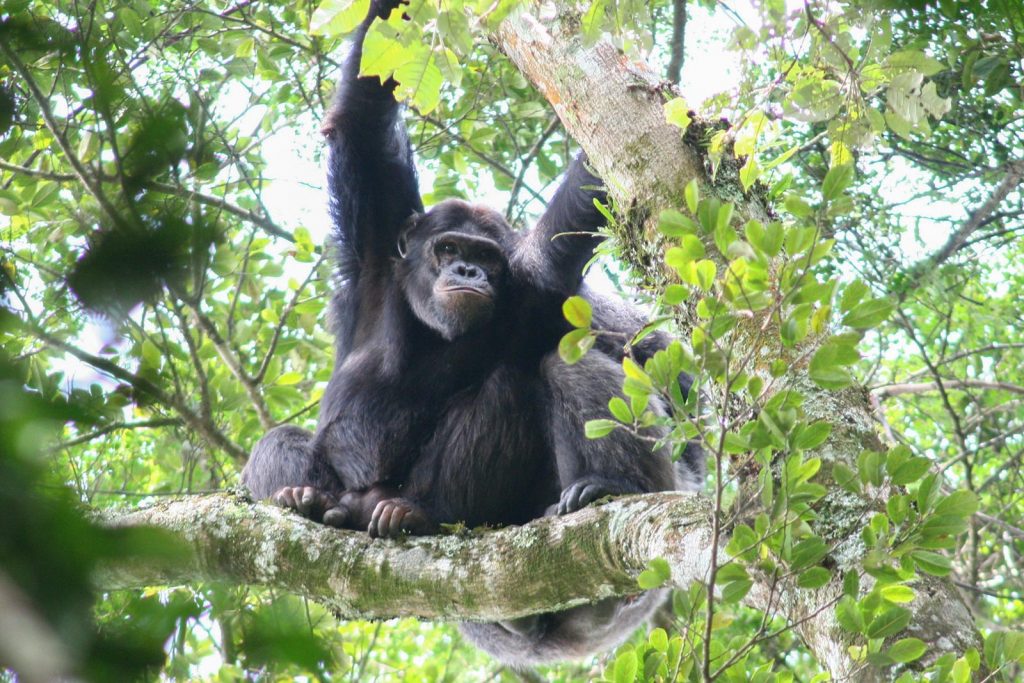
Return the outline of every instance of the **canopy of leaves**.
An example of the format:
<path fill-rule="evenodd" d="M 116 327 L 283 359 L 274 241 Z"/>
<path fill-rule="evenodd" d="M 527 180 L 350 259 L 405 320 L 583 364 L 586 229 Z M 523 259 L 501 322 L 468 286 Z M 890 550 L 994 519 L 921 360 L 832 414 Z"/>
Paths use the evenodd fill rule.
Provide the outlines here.
<path fill-rule="evenodd" d="M 285 422 L 312 426 L 333 359 L 324 308 L 332 287 L 322 196 L 303 188 L 320 183 L 317 123 L 331 95 L 345 36 L 363 14 L 366 2 L 66 1 L 8 0 L 0 6 L 0 499 L 0 603 L 17 598 L 55 645 L 38 641 L 42 676 L 75 670 L 90 680 L 121 680 L 147 672 L 180 679 L 231 680 L 254 673 L 327 679 L 516 680 L 442 624 L 341 622 L 315 604 L 246 587 L 210 586 L 95 596 L 87 581 L 95 562 L 170 550 L 162 537 L 113 535 L 88 524 L 77 506 L 127 504 L 236 486 L 247 451 L 268 427 Z M 1015 0 L 955 0 L 721 3 L 591 2 L 578 30 L 585 42 L 603 37 L 660 69 L 683 38 L 673 13 L 689 17 L 681 93 L 706 60 L 737 54 L 735 81 L 706 102 L 668 101 L 668 120 L 686 129 L 691 109 L 728 120 L 701 134 L 714 179 L 768 194 L 789 222 L 733 227 L 731 210 L 689 192 L 660 219 L 673 285 L 644 295 L 666 325 L 691 293 L 717 292 L 755 312 L 769 306 L 768 272 L 724 273 L 704 252 L 706 242 L 752 264 L 781 255 L 796 264 L 794 294 L 779 319 L 780 348 L 797 350 L 807 337 L 835 333 L 808 364 L 819 386 L 866 385 L 876 396 L 879 430 L 901 449 L 865 456 L 856 471 L 834 471 L 835 485 L 857 491 L 885 480 L 915 488 L 889 501 L 888 520 L 866 524 L 865 546 L 894 553 L 890 528 L 931 512 L 946 517 L 943 532 L 921 530 L 908 571 L 952 575 L 984 630 L 998 633 L 1024 623 L 1024 221 L 1024 10 Z M 573 150 L 550 106 L 486 38 L 516 3 L 417 0 L 370 33 L 363 72 L 399 79 L 428 204 L 453 196 L 485 198 L 520 226 L 530 223 Z M 746 568 L 721 571 L 722 607 L 706 625 L 718 675 L 725 680 L 811 680 L 818 666 L 786 625 L 738 604 L 751 586 Z M 806 421 L 797 400 L 755 405 L 763 377 L 745 377 L 739 387 L 761 413 L 721 443 L 720 456 L 762 449 L 795 454 L 778 479 L 793 487 L 784 494 L 761 488 L 768 507 L 819 499 L 818 458 L 802 457 L 829 436 L 828 425 Z M 701 619 L 708 592 L 679 592 L 664 629 L 640 636 L 618 656 L 542 671 L 550 680 L 697 678 L 699 671 L 680 666 L 682 624 Z M 878 604 L 840 602 L 836 616 L 846 630 L 885 645 L 860 656 L 909 663 L 923 656 L 920 642 L 903 634 L 906 579 L 877 565 Z M 709 330 L 659 368 L 627 370 L 627 391 L 592 435 L 642 421 L 651 384 L 717 341 Z M 782 535 L 762 548 L 799 572 L 798 585 L 812 591 L 832 576 L 821 562 L 828 548 Z M 1002 634 L 982 656 L 1011 678 L 1024 643 Z M 565 311 L 578 330 L 568 354 L 583 353 L 592 341 L 590 310 L 573 301 Z M 771 532 L 739 525 L 730 548 L 741 559 Z M 614 283 L 630 280 L 613 247 L 599 267 Z M 967 654 L 944 671 L 955 680 L 976 665 Z M 957 488 L 971 491 L 971 501 L 939 502 Z M 673 434 L 678 444 L 698 434 L 693 424 Z M 0 663 L 27 672 L 33 661 L 8 658 Z M 718 469 L 726 503 L 738 492 Z M 642 580 L 658 585 L 666 578 L 653 566 Z M 713 379 L 726 372 L 710 361 L 701 368 Z M 769 358 L 764 377 L 786 372 Z M 728 28 L 700 36 L 700 22 Z M 672 398 L 693 409 L 697 394 Z"/>

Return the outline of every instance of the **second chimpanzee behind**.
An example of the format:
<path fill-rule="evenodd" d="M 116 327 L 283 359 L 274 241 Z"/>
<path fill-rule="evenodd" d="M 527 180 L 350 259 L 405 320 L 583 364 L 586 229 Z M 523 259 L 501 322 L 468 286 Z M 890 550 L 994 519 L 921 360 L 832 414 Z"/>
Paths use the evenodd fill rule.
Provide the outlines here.
<path fill-rule="evenodd" d="M 570 513 L 605 495 L 698 488 L 704 471 L 699 449 L 691 448 L 677 465 L 646 439 L 619 429 L 600 441 L 585 438 L 584 422 L 607 415 L 607 402 L 621 387 L 621 347 L 606 342 L 570 367 L 555 352 L 559 338 L 569 330 L 560 310 L 566 297 L 581 291 L 581 270 L 592 254 L 603 218 L 593 201 L 604 197 L 599 182 L 577 158 L 535 229 L 519 236 L 497 212 L 457 200 L 444 201 L 424 214 L 408 141 L 393 94 L 395 82 L 358 76 L 363 40 L 374 18 L 386 16 L 397 2 L 374 0 L 369 15 L 358 30 L 324 132 L 330 144 L 329 181 L 341 280 L 331 306 L 337 340 L 335 368 L 322 400 L 316 433 L 284 425 L 269 432 L 254 449 L 242 477 L 249 490 L 332 526 L 367 530 L 373 536 L 434 532 L 441 523 L 463 522 L 471 526 L 519 524 L 549 514 Z M 464 624 L 468 638 L 503 661 L 520 664 L 576 658 L 613 646 L 650 615 L 661 596 L 651 593 L 628 600 L 609 600 L 564 611 L 493 624 Z M 623 304 L 593 296 L 596 326 L 629 334 L 643 325 L 639 315 Z M 632 351 L 642 361 L 667 343 L 665 337 L 652 334 Z"/>

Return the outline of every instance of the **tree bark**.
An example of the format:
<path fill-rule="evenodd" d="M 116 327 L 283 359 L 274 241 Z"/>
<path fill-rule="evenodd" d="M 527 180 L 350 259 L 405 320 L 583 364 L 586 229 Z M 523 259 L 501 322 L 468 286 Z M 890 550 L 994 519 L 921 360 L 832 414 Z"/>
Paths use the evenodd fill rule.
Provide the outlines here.
<path fill-rule="evenodd" d="M 121 589 L 157 585 L 180 585 L 213 579 L 238 584 L 270 586 L 314 599 L 346 618 L 380 619 L 407 616 L 430 619 L 497 620 L 565 608 L 606 597 L 638 594 L 637 576 L 653 558 L 665 558 L 671 566 L 673 583 L 682 587 L 706 577 L 709 558 L 709 500 L 684 492 L 625 497 L 566 516 L 543 518 L 522 527 L 511 527 L 484 533 L 377 540 L 362 532 L 342 531 L 311 522 L 279 507 L 255 503 L 243 495 L 211 494 L 161 502 L 150 507 L 133 510 L 112 510 L 95 513 L 102 524 L 115 528 L 150 526 L 166 530 L 185 544 L 180 552 L 104 566 L 95 579 L 101 589 Z"/>

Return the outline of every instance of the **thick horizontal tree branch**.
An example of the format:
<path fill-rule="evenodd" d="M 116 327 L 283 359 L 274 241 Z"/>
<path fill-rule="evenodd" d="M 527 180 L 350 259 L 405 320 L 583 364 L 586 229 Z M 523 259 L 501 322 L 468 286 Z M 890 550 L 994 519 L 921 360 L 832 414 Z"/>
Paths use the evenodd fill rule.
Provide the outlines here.
<path fill-rule="evenodd" d="M 637 577 L 651 559 L 662 557 L 670 563 L 674 584 L 687 587 L 693 580 L 705 580 L 709 561 L 709 500 L 684 492 L 625 497 L 566 516 L 540 519 L 523 526 L 482 532 L 391 540 L 372 539 L 365 533 L 332 529 L 271 505 L 253 503 L 242 495 L 218 494 L 164 501 L 147 508 L 96 513 L 101 523 L 113 527 L 156 526 L 181 539 L 189 549 L 174 560 L 142 560 L 106 566 L 94 580 L 103 590 L 158 585 L 180 585 L 209 580 L 275 587 L 318 601 L 344 617 L 377 619 L 406 616 L 434 619 L 495 620 L 560 609 L 606 597 L 638 593 Z"/>
<path fill-rule="evenodd" d="M 711 501 L 704 496 L 675 492 L 624 497 L 565 516 L 542 518 L 520 527 L 393 540 L 372 539 L 363 532 L 338 530 L 305 520 L 294 513 L 235 494 L 221 493 L 162 501 L 146 508 L 95 512 L 100 523 L 113 528 L 157 527 L 181 540 L 186 548 L 171 561 L 164 557 L 105 565 L 93 579 L 102 590 L 215 581 L 271 587 L 315 600 L 345 618 L 381 619 L 405 616 L 439 620 L 496 620 L 561 609 L 608 597 L 638 593 L 637 577 L 653 558 L 664 558 L 671 568 L 671 585 L 687 588 L 693 581 L 706 582 L 711 562 Z M 802 633 L 817 634 L 811 642 L 824 666 L 870 682 L 875 672 L 848 665 L 844 638 L 831 613 L 839 589 L 786 590 L 784 583 L 761 576 L 745 602 L 774 615 L 785 614 Z M 956 639 L 947 648 L 970 642 L 974 631 L 951 628 L 969 622 L 969 613 L 947 581 L 924 577 L 917 582 L 916 619 L 905 633 L 928 641 L 940 633 Z M 720 550 L 719 563 L 727 562 Z"/>

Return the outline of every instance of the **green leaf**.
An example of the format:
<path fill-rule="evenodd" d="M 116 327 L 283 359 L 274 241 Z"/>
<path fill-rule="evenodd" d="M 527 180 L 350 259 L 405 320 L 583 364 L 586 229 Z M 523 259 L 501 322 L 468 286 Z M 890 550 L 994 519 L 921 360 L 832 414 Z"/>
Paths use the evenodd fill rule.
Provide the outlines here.
<path fill-rule="evenodd" d="M 311 17 L 309 30 L 312 35 L 319 35 L 331 37 L 348 33 L 361 23 L 368 13 L 370 3 L 369 0 L 322 0 L 314 11 Z"/>
<path fill-rule="evenodd" d="M 787 232 L 785 242 L 785 248 L 787 253 L 792 256 L 796 256 L 804 253 L 814 245 L 818 236 L 818 231 L 816 227 L 810 226 L 797 226 L 790 228 Z"/>
<path fill-rule="evenodd" d="M 703 257 L 706 252 L 702 243 L 696 236 L 687 234 L 680 237 L 680 246 L 671 248 L 666 251 L 665 262 L 676 271 L 681 279 L 691 284 L 698 284 L 698 276 L 695 261 Z"/>
<path fill-rule="evenodd" d="M 744 192 L 748 191 L 762 174 L 762 170 L 757 162 L 756 156 L 751 154 L 739 171 L 739 176 Z"/>
<path fill-rule="evenodd" d="M 687 260 L 694 261 L 703 258 L 706 253 L 705 247 L 700 239 L 694 235 L 689 234 L 682 237 L 679 242 L 680 244 L 679 249 L 681 250 L 683 258 Z"/>
<path fill-rule="evenodd" d="M 734 252 L 730 248 L 733 244 L 737 242 L 737 235 L 735 229 L 726 223 L 725 225 L 719 225 L 715 230 L 713 235 L 716 246 L 721 254 L 729 256 Z"/>
<path fill-rule="evenodd" d="M 741 579 L 726 583 L 721 589 L 721 598 L 723 602 L 730 603 L 737 603 L 745 597 L 753 585 L 753 581 L 749 579 Z"/>
<path fill-rule="evenodd" d="M 928 539 L 932 539 L 945 536 L 956 536 L 965 531 L 968 523 L 966 518 L 953 514 L 937 515 L 929 517 L 924 523 L 921 530 L 924 537 Z"/>
<path fill-rule="evenodd" d="M 817 566 L 806 570 L 797 576 L 797 586 L 806 589 L 816 589 L 828 583 L 832 576 L 830 571 L 823 567 Z"/>
<path fill-rule="evenodd" d="M 20 212 L 20 207 L 17 201 L 6 196 L 0 196 L 0 214 L 8 216 L 14 216 Z"/>
<path fill-rule="evenodd" d="M 435 62 L 440 70 L 446 82 L 457 89 L 462 83 L 464 70 L 458 59 L 457 55 L 450 49 L 446 47 L 435 52 Z"/>
<path fill-rule="evenodd" d="M 159 348 L 155 343 L 148 339 L 142 341 L 141 350 L 142 360 L 149 366 L 153 368 L 160 368 L 163 359 L 163 355 Z"/>
<path fill-rule="evenodd" d="M 917 71 L 926 76 L 931 76 L 946 69 L 942 62 L 927 56 L 926 54 L 918 50 L 902 50 L 889 55 L 886 62 L 889 67 L 896 71 Z"/>
<path fill-rule="evenodd" d="M 909 624 L 911 617 L 911 612 L 905 608 L 893 606 L 886 609 L 871 621 L 866 630 L 867 637 L 872 639 L 879 638 L 885 638 L 901 631 Z"/>
<path fill-rule="evenodd" d="M 845 313 L 850 311 L 855 305 L 861 301 L 866 294 L 870 291 L 867 285 L 858 279 L 853 281 L 845 287 L 840 302 L 840 310 Z"/>
<path fill-rule="evenodd" d="M 699 203 L 699 187 L 695 178 L 687 183 L 684 193 L 687 206 L 691 214 L 696 214 Z"/>
<path fill-rule="evenodd" d="M 860 607 L 854 599 L 848 595 L 844 595 L 840 600 L 836 607 L 836 618 L 841 627 L 851 633 L 863 633 L 865 629 L 864 615 Z"/>
<path fill-rule="evenodd" d="M 890 476 L 893 483 L 897 485 L 906 485 L 914 482 L 920 479 L 929 469 L 931 462 L 928 458 L 916 456 L 907 460 L 895 468 L 890 468 Z"/>
<path fill-rule="evenodd" d="M 884 116 L 884 120 L 887 127 L 902 138 L 910 140 L 913 127 L 911 123 L 905 118 L 899 114 L 891 110 L 886 110 Z"/>
<path fill-rule="evenodd" d="M 628 405 L 621 397 L 615 396 L 609 400 L 608 404 L 610 413 L 619 421 L 627 424 L 633 422 L 633 414 Z"/>
<path fill-rule="evenodd" d="M 874 451 L 865 450 L 858 457 L 858 471 L 861 483 L 866 485 L 871 484 L 878 487 L 882 482 L 884 477 L 885 454 Z"/>
<path fill-rule="evenodd" d="M 651 380 L 649 375 L 634 361 L 628 357 L 623 357 L 622 364 L 623 371 L 626 377 L 638 381 L 647 387 L 651 387 Z"/>
<path fill-rule="evenodd" d="M 420 50 L 415 50 L 412 58 L 402 63 L 394 72 L 394 77 L 398 83 L 396 94 L 415 105 L 421 114 L 428 114 L 436 108 L 440 101 L 440 91 L 443 83 L 443 79 L 440 69 L 435 65 L 432 51 L 425 47 Z"/>
<path fill-rule="evenodd" d="M 734 557 L 739 557 L 745 560 L 750 561 L 756 557 L 756 553 L 758 546 L 758 535 L 748 525 L 742 524 L 738 524 L 734 529 L 731 537 L 726 549 L 729 554 Z"/>
<path fill-rule="evenodd" d="M 721 206 L 721 201 L 714 197 L 710 197 L 703 200 L 699 203 L 697 215 L 700 224 L 704 232 L 710 232 L 716 227 L 718 211 Z"/>
<path fill-rule="evenodd" d="M 581 26 L 584 42 L 587 46 L 592 45 L 599 35 L 606 22 L 607 0 L 594 0 L 582 19 Z M 516 3 L 509 2 L 510 6 Z"/>
<path fill-rule="evenodd" d="M 891 602 L 896 603 L 909 603 L 915 598 L 915 592 L 911 587 L 901 584 L 885 585 L 880 590 L 882 597 Z"/>
<path fill-rule="evenodd" d="M 924 478 L 918 488 L 916 497 L 919 513 L 923 514 L 931 511 L 933 508 L 940 492 L 938 475 L 934 474 L 930 474 Z"/>
<path fill-rule="evenodd" d="M 563 313 L 566 320 L 576 328 L 589 328 L 592 321 L 592 309 L 590 304 L 587 300 L 580 296 L 571 296 L 563 304 Z"/>
<path fill-rule="evenodd" d="M 960 490 L 954 492 L 937 503 L 934 511 L 936 515 L 952 515 L 965 518 L 970 516 L 977 512 L 978 508 L 978 500 L 976 495 L 972 492 L 968 490 Z"/>
<path fill-rule="evenodd" d="M 715 265 L 712 261 L 706 259 L 696 262 L 696 274 L 699 286 L 705 291 L 710 291 L 715 279 L 717 269 Z"/>
<path fill-rule="evenodd" d="M 818 421 L 800 428 L 793 440 L 792 444 L 794 448 L 802 450 L 809 450 L 815 448 L 825 442 L 831 433 L 833 427 L 828 422 L 822 421 Z"/>
<path fill-rule="evenodd" d="M 1004 633 L 1004 652 L 1006 657 L 1006 661 L 1019 662 L 1024 663 L 1024 633 L 1017 631 Z"/>
<path fill-rule="evenodd" d="M 650 570 L 643 570 L 638 576 L 637 580 L 639 587 L 645 590 L 649 590 L 657 588 L 663 584 L 663 580 L 658 577 L 656 573 Z"/>
<path fill-rule="evenodd" d="M 970 672 L 970 667 L 967 661 L 963 658 L 958 658 L 951 669 L 950 676 L 953 683 L 969 683 L 971 677 Z"/>
<path fill-rule="evenodd" d="M 849 146 L 845 144 L 842 140 L 836 139 L 831 142 L 829 146 L 830 165 L 834 167 L 849 166 L 853 166 L 854 158 Z"/>
<path fill-rule="evenodd" d="M 851 384 L 853 379 L 849 372 L 843 367 L 842 359 L 836 346 L 831 344 L 826 344 L 819 348 L 812 358 L 808 368 L 809 377 L 819 386 L 826 389 L 837 389 L 845 387 Z"/>
<path fill-rule="evenodd" d="M 869 300 L 855 306 L 842 319 L 843 324 L 856 329 L 869 329 L 875 327 L 886 320 L 894 309 L 894 305 L 890 300 L 883 298 Z"/>
<path fill-rule="evenodd" d="M 910 510 L 909 496 L 895 494 L 890 497 L 886 504 L 887 513 L 895 524 L 901 524 L 906 520 Z"/>
<path fill-rule="evenodd" d="M 857 473 L 844 464 L 836 462 L 833 466 L 832 472 L 835 482 L 842 488 L 853 493 L 860 493 L 861 489 L 861 485 Z"/>
<path fill-rule="evenodd" d="M 671 568 L 667 560 L 663 558 L 654 558 L 648 562 L 648 569 L 654 572 L 659 578 L 662 583 L 669 581 L 671 578 Z"/>
<path fill-rule="evenodd" d="M 564 362 L 571 365 L 577 362 L 586 354 L 596 341 L 596 336 L 590 329 L 583 328 L 573 330 L 562 337 L 559 343 L 559 354 Z"/>
<path fill-rule="evenodd" d="M 772 222 L 765 226 L 763 240 L 760 247 L 765 254 L 770 258 L 778 255 L 781 250 L 784 241 L 785 233 L 782 224 L 777 222 Z"/>
<path fill-rule="evenodd" d="M 720 206 L 716 216 L 715 228 L 720 229 L 730 225 L 734 214 L 735 209 L 734 204 L 730 203 L 725 203 Z"/>
<path fill-rule="evenodd" d="M 754 219 L 750 219 L 744 226 L 744 232 L 746 239 L 752 246 L 761 251 L 765 251 L 765 229 L 762 223 Z"/>
<path fill-rule="evenodd" d="M 438 32 L 447 44 L 453 47 L 461 54 L 465 55 L 469 53 L 472 48 L 473 39 L 467 15 L 461 11 L 441 11 L 437 18 L 436 24 Z"/>
<path fill-rule="evenodd" d="M 620 424 L 612 420 L 604 419 L 595 419 L 589 420 L 585 423 L 585 434 L 588 439 L 598 439 L 608 435 Z"/>
<path fill-rule="evenodd" d="M 847 571 L 843 578 L 843 593 L 847 596 L 856 599 L 859 593 L 860 579 L 857 569 Z"/>
<path fill-rule="evenodd" d="M 665 209 L 659 215 L 658 231 L 669 237 L 680 237 L 684 235 L 692 235 L 699 232 L 699 226 L 691 218 L 676 210 L 672 209 Z"/>
<path fill-rule="evenodd" d="M 735 562 L 728 562 L 718 568 L 716 575 L 716 582 L 724 584 L 733 581 L 750 578 L 746 568 L 742 564 Z"/>
<path fill-rule="evenodd" d="M 926 652 L 927 648 L 926 644 L 918 638 L 904 638 L 896 642 L 887 650 L 886 654 L 894 661 L 898 663 L 906 663 L 914 661 L 919 658 Z"/>
<path fill-rule="evenodd" d="M 828 547 L 820 537 L 814 536 L 802 540 L 793 546 L 792 552 L 790 558 L 790 563 L 794 570 L 798 570 L 818 563 L 824 558 L 828 551 Z"/>
<path fill-rule="evenodd" d="M 294 372 L 286 372 L 278 377 L 275 383 L 282 386 L 294 385 L 301 381 L 303 377 L 302 373 Z"/>
<path fill-rule="evenodd" d="M 791 194 L 786 196 L 784 202 L 784 206 L 787 212 L 798 218 L 805 218 L 809 217 L 813 214 L 813 210 L 803 199 L 796 195 Z"/>
<path fill-rule="evenodd" d="M 948 557 L 930 551 L 918 550 L 910 553 L 918 569 L 932 575 L 942 577 L 947 576 L 951 570 L 951 563 Z"/>
<path fill-rule="evenodd" d="M 665 289 L 663 296 L 664 303 L 669 306 L 675 306 L 680 304 L 687 299 L 689 292 L 687 286 L 676 284 L 669 284 Z"/>
<path fill-rule="evenodd" d="M 847 189 L 854 179 L 854 168 L 853 164 L 843 164 L 841 165 L 833 165 L 826 175 L 822 185 L 822 190 L 823 198 L 827 201 L 831 201 L 837 198 Z"/>
<path fill-rule="evenodd" d="M 648 636 L 648 642 L 652 648 L 660 652 L 664 652 L 667 650 L 669 642 L 667 633 L 664 629 L 659 627 L 652 630 Z"/>
<path fill-rule="evenodd" d="M 689 114 L 690 109 L 686 103 L 685 99 L 677 97 L 665 103 L 663 107 L 666 121 L 671 124 L 680 128 L 681 132 L 685 132 L 692 120 Z"/>
<path fill-rule="evenodd" d="M 411 51 L 398 41 L 396 33 L 388 27 L 375 24 L 378 30 L 371 30 L 364 41 L 363 56 L 360 67 L 360 74 L 367 76 L 377 76 L 383 80 L 392 76 L 401 65 L 412 58 Z"/>
<path fill-rule="evenodd" d="M 630 648 L 618 654 L 615 661 L 613 677 L 614 683 L 634 683 L 638 670 L 638 659 L 635 651 Z"/>

